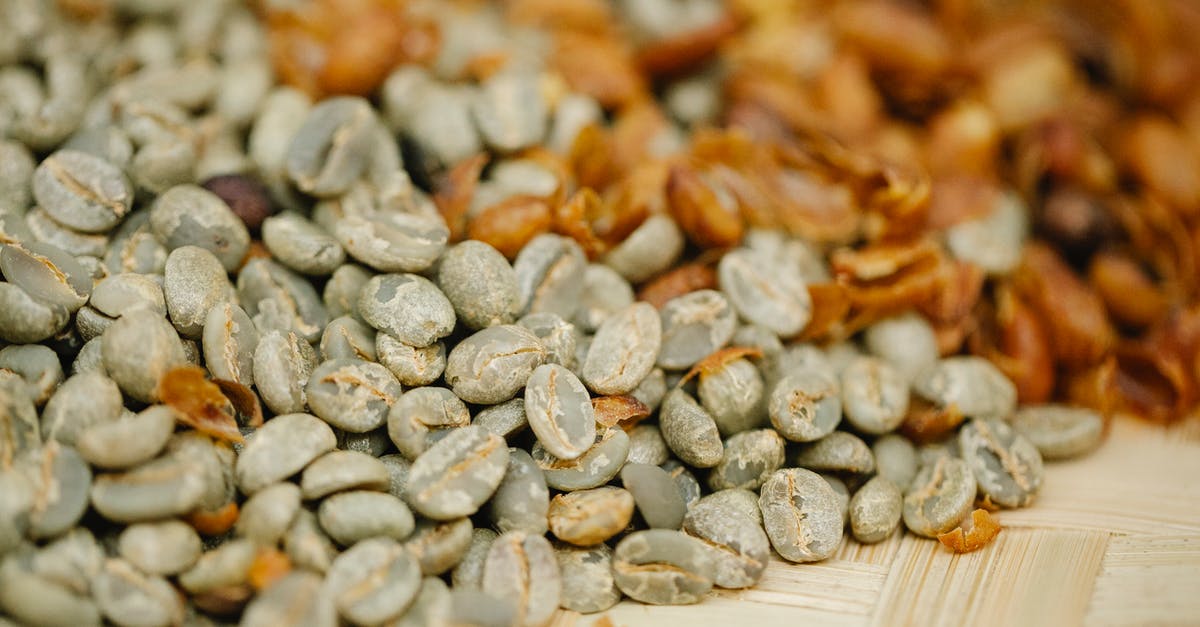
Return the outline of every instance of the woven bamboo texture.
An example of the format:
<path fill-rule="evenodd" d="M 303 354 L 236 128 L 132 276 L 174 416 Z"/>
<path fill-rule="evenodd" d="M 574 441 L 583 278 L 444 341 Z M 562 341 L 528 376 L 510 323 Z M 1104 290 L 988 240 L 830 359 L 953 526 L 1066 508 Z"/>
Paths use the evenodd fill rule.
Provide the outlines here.
<path fill-rule="evenodd" d="M 849 538 L 835 557 L 818 564 L 794 565 L 775 558 L 758 587 L 738 591 L 716 590 L 701 604 L 681 607 L 653 607 L 626 600 L 605 614 L 584 616 L 562 611 L 553 627 L 622 627 L 684 625 L 691 627 L 742 625 L 761 627 L 812 625 L 876 626 L 881 625 L 947 626 L 970 625 L 1062 626 L 1077 625 L 1200 625 L 1200 419 L 1168 430 L 1127 419 L 1117 419 L 1107 444 L 1088 458 L 1049 465 L 1043 491 L 1035 506 L 997 514 L 1004 529 L 996 541 L 974 554 L 954 555 L 936 542 L 898 533 L 877 545 L 861 545 Z"/>

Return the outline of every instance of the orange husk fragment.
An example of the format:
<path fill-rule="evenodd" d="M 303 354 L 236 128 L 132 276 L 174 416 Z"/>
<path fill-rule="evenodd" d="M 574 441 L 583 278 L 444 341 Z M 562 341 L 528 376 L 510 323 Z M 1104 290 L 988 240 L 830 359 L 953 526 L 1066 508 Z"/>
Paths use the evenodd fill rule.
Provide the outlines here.
<path fill-rule="evenodd" d="M 1046 325 L 1047 333 L 1058 361 L 1070 367 L 1079 367 L 1094 364 L 1110 353 L 1116 342 L 1116 336 L 1100 297 L 1071 270 L 1053 250 L 1043 244 L 1034 243 L 1027 246 L 1020 265 L 1013 276 L 1013 286 L 1024 300 L 1037 310 Z"/>
<path fill-rule="evenodd" d="M 709 265 L 698 263 L 690 263 L 678 267 L 659 276 L 644 285 L 637 294 L 637 299 L 652 304 L 656 309 L 660 309 L 669 301 L 679 296 L 702 289 L 711 289 L 716 287 L 717 282 L 716 273 Z"/>
<path fill-rule="evenodd" d="M 158 392 L 159 400 L 176 410 L 176 417 L 178 421 L 208 435 L 227 441 L 240 443 L 244 441 L 235 418 L 234 407 L 218 385 L 206 379 L 203 368 L 189 365 L 173 369 L 165 374 L 159 383 Z"/>
<path fill-rule="evenodd" d="M 671 168 L 667 183 L 667 195 L 671 212 L 680 228 L 696 245 L 706 248 L 725 248 L 734 246 L 741 241 L 745 225 L 737 207 L 729 205 L 730 199 L 727 191 L 714 189 L 693 166 L 685 164 L 677 164 Z M 724 201 L 719 191 L 724 192 Z"/>
<path fill-rule="evenodd" d="M 821 283 L 807 285 L 812 303 L 812 316 L 798 338 L 803 341 L 827 338 L 838 340 L 847 336 L 844 323 L 850 311 L 850 302 L 846 286 L 836 283 Z"/>
<path fill-rule="evenodd" d="M 263 422 L 263 416 L 261 403 L 256 394 L 249 388 L 239 382 L 215 378 L 211 381 L 218 386 L 222 393 L 230 402 L 241 419 L 241 423 L 251 427 L 260 427 Z"/>
<path fill-rule="evenodd" d="M 616 39 L 579 31 L 562 30 L 556 33 L 553 52 L 549 58 L 554 67 L 573 90 L 593 97 L 603 108 L 614 109 L 648 97 L 646 82 L 638 71 L 632 52 Z"/>
<path fill-rule="evenodd" d="M 277 549 L 264 547 L 259 550 L 253 560 L 247 575 L 247 581 L 258 592 L 266 589 L 293 570 L 291 561 L 286 554 Z"/>
<path fill-rule="evenodd" d="M 937 407 L 922 399 L 914 397 L 910 404 L 909 410 L 900 427 L 899 431 L 908 438 L 919 444 L 934 442 L 940 440 L 949 435 L 963 423 L 965 417 L 954 405 L 944 408 Z"/>
<path fill-rule="evenodd" d="M 238 584 L 222 586 L 197 593 L 189 595 L 189 601 L 205 613 L 221 616 L 229 616 L 238 614 L 254 594 L 254 590 L 249 584 Z"/>
<path fill-rule="evenodd" d="M 939 542 L 956 553 L 966 553 L 980 549 L 995 539 L 1002 529 L 998 522 L 986 510 L 981 508 L 973 511 L 968 519 L 964 519 L 960 526 L 949 532 L 937 535 Z"/>
<path fill-rule="evenodd" d="M 468 210 L 479 183 L 481 173 L 488 160 L 488 155 L 481 153 L 465 159 L 457 164 L 447 173 L 432 197 L 439 211 L 446 221 L 452 241 L 460 240 L 466 232 Z"/>
<path fill-rule="evenodd" d="M 626 430 L 631 428 L 650 415 L 650 408 L 633 396 L 627 395 L 612 395 L 608 396 L 593 397 L 591 401 L 595 415 L 596 422 L 606 427 L 611 427 L 619 425 Z"/>
<path fill-rule="evenodd" d="M 467 237 L 489 243 L 509 259 L 514 259 L 519 251 L 533 238 L 550 230 L 553 220 L 549 205 L 541 198 L 521 195 L 510 198 L 484 209 L 469 222 L 467 229 Z"/>
<path fill-rule="evenodd" d="M 228 532 L 236 523 L 239 517 L 239 508 L 236 502 L 231 501 L 215 511 L 206 511 L 198 510 L 190 513 L 183 517 L 184 521 L 191 525 L 199 533 L 206 536 L 216 536 Z"/>
<path fill-rule="evenodd" d="M 717 350 L 699 361 L 681 379 L 680 384 L 684 383 L 697 376 L 703 378 L 718 371 L 730 362 L 747 357 L 754 358 L 760 358 L 764 355 L 759 348 L 733 346 Z"/>
<path fill-rule="evenodd" d="M 585 187 L 579 190 L 555 210 L 553 217 L 553 228 L 555 232 L 575 240 L 590 259 L 595 259 L 606 250 L 607 244 L 599 238 L 593 229 L 590 219 L 600 213 L 601 200 L 594 190 Z"/>
<path fill-rule="evenodd" d="M 703 27 L 650 43 L 642 47 L 637 54 L 637 62 L 643 71 L 651 75 L 672 75 L 688 70 L 703 62 L 713 55 L 719 45 L 737 30 L 737 23 L 731 15 L 725 14 Z"/>
<path fill-rule="evenodd" d="M 978 325 L 969 338 L 968 343 L 971 352 L 988 359 L 1013 382 L 1017 389 L 1018 401 L 1022 403 L 1040 403 L 1048 401 L 1054 390 L 1055 380 L 1055 363 L 1046 335 L 1044 325 L 1034 311 L 1020 300 L 1009 286 L 1002 284 L 995 289 L 995 307 L 981 306 L 977 319 Z"/>

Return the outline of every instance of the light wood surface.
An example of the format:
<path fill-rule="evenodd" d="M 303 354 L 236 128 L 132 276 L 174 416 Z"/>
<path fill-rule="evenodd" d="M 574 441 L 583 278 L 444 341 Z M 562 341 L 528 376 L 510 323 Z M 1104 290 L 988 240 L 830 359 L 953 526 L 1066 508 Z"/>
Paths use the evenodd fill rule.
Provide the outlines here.
<path fill-rule="evenodd" d="M 1048 465 L 1043 491 L 1034 507 L 997 514 L 1004 529 L 995 542 L 974 554 L 954 555 L 938 543 L 899 533 L 877 545 L 861 545 L 849 538 L 835 557 L 818 564 L 794 565 L 775 558 L 760 585 L 748 590 L 715 590 L 702 604 L 682 607 L 653 607 L 626 600 L 605 614 L 584 616 L 564 611 L 556 618 L 555 627 L 607 627 L 606 620 L 619 627 L 683 625 L 690 627 L 741 625 L 760 627 L 815 625 L 879 626 L 883 625 L 946 626 L 969 625 L 1061 626 L 1076 625 L 1200 625 L 1200 418 L 1168 430 L 1126 418 L 1115 421 L 1110 439 L 1088 458 Z"/>

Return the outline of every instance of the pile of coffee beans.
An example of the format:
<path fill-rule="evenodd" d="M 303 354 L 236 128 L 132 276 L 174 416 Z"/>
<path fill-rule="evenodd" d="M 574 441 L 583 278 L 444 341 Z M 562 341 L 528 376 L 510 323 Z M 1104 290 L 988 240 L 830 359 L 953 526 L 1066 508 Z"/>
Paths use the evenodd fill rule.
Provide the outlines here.
<path fill-rule="evenodd" d="M 68 18 L 48 2 L 13 0 L 0 10 L 7 42 L 0 42 L 0 593 L 0 625 L 546 625 L 560 609 L 598 613 L 626 597 L 648 604 L 700 603 L 712 589 L 754 587 L 775 555 L 796 564 L 827 559 L 846 541 L 879 542 L 902 530 L 932 538 L 958 528 L 980 501 L 1000 508 L 1030 506 L 1043 483 L 1043 461 L 1085 454 L 1100 443 L 1104 421 L 1090 409 L 1018 404 L 1014 384 L 982 357 L 941 356 L 933 327 L 916 312 L 900 312 L 841 342 L 822 345 L 796 340 L 815 314 L 808 286 L 830 272 L 825 256 L 802 238 L 754 229 L 716 263 L 714 284 L 681 290 L 658 305 L 636 298 L 637 287 L 687 261 L 682 232 L 671 214 L 657 209 L 601 258 L 562 233 L 542 232 L 511 250 L 457 236 L 429 193 L 414 184 L 398 133 L 436 159 L 454 160 L 486 147 L 498 156 L 478 194 L 496 201 L 541 192 L 548 172 L 538 161 L 504 156 L 534 145 L 569 146 L 591 101 L 573 93 L 549 110 L 533 73 L 499 73 L 467 92 L 436 83 L 416 66 L 395 70 L 383 95 L 383 113 L 365 98 L 344 96 L 317 101 L 273 81 L 256 16 L 236 2 L 119 2 L 122 21 L 92 22 Z M 926 443 L 904 427 L 919 418 L 958 421 Z"/>

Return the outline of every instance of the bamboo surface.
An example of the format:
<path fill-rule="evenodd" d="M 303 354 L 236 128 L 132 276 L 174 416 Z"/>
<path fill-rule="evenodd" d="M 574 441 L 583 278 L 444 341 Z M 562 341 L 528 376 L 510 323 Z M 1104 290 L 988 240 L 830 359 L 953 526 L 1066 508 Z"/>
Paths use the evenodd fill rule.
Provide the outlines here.
<path fill-rule="evenodd" d="M 849 537 L 836 557 L 817 564 L 794 565 L 775 558 L 757 587 L 746 590 L 715 590 L 702 604 L 679 607 L 653 607 L 626 600 L 605 614 L 583 616 L 561 611 L 553 627 L 622 627 L 682 625 L 693 627 L 744 625 L 759 627 L 814 625 L 878 626 L 883 625 L 946 626 L 969 625 L 1065 626 L 1070 625 L 1200 625 L 1200 418 L 1168 430 L 1126 418 L 1116 420 L 1109 440 L 1088 458 L 1049 464 L 1043 490 L 1033 507 L 997 514 L 1004 529 L 994 543 L 975 553 L 956 556 L 936 542 L 898 533 L 877 545 L 861 545 Z"/>

